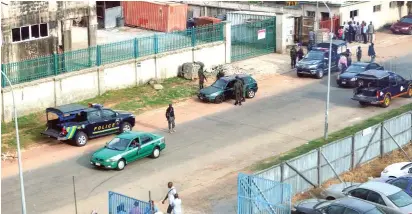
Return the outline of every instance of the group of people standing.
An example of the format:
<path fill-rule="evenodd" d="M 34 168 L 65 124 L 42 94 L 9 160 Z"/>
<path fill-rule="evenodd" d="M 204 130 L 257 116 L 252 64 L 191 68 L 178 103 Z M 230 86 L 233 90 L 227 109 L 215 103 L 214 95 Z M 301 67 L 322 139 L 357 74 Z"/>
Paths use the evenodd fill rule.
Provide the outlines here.
<path fill-rule="evenodd" d="M 299 43 L 299 48 L 297 51 L 296 46 L 294 46 L 292 47 L 290 52 L 291 62 L 291 67 L 293 70 L 296 66 L 296 62 L 302 60 L 304 55 L 304 52 L 302 47 Z"/>
<path fill-rule="evenodd" d="M 375 37 L 375 29 L 373 24 L 371 21 L 368 25 L 365 21 L 362 21 L 361 23 L 353 21 L 355 20 L 352 17 L 352 21 L 344 22 L 342 26 L 338 29 L 338 33 L 337 37 L 342 40 L 344 40 L 350 43 L 355 42 L 364 43 L 365 45 L 368 41 L 371 43 L 374 41 Z"/>

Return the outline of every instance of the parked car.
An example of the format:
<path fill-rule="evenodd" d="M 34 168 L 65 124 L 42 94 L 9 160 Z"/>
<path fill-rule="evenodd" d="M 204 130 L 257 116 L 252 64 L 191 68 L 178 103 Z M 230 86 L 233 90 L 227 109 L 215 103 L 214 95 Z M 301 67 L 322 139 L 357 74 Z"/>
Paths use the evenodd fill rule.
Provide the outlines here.
<path fill-rule="evenodd" d="M 154 134 L 145 132 L 139 132 L 130 131 L 121 134 L 117 136 L 110 141 L 102 148 L 93 153 L 90 160 L 91 165 L 102 168 L 123 170 L 127 164 L 149 156 L 153 158 L 157 158 L 160 156 L 160 152 L 165 149 L 166 146 L 164 137 L 159 135 Z"/>
<path fill-rule="evenodd" d="M 323 199 L 330 200 L 334 200 L 337 198 L 341 198 L 346 196 L 345 193 L 346 192 L 359 186 L 362 183 L 356 183 L 346 182 L 344 183 L 334 184 L 330 186 L 326 189 L 321 192 L 320 194 Z"/>
<path fill-rule="evenodd" d="M 404 191 L 409 195 L 412 196 L 412 176 L 410 175 L 405 175 L 407 176 L 402 176 L 397 178 L 391 179 L 387 179 L 389 180 L 385 182 L 390 184 L 398 187 Z"/>
<path fill-rule="evenodd" d="M 373 69 L 361 73 L 356 76 L 358 83 L 358 87 L 354 90 L 354 94 L 352 99 L 358 101 L 360 105 L 365 106 L 371 104 L 378 104 L 385 108 L 389 106 L 392 99 L 401 96 L 412 97 L 412 81 L 404 79 L 403 77 L 395 73 L 382 70 L 377 70 Z"/>
<path fill-rule="evenodd" d="M 246 93 L 246 98 L 253 98 L 258 90 L 258 85 L 256 80 L 252 76 L 244 74 L 237 75 L 231 75 L 222 77 L 215 81 L 211 86 L 201 89 L 197 97 L 202 101 L 209 102 L 220 103 L 227 99 L 230 99 L 234 97 L 234 89 L 233 87 L 236 80 L 236 76 L 240 77 L 244 82 L 244 89 Z"/>
<path fill-rule="evenodd" d="M 352 197 L 358 198 L 365 201 L 372 203 L 380 208 L 386 213 L 400 214 L 407 213 L 412 213 L 412 197 L 407 194 L 406 192 L 399 188 L 390 184 L 380 182 L 370 181 L 360 185 L 355 188 L 348 190 L 343 191 L 345 195 Z"/>
<path fill-rule="evenodd" d="M 319 199 L 311 199 L 300 202 L 295 206 L 297 213 L 302 214 L 384 214 L 384 212 L 379 208 L 377 206 L 359 199 L 355 198 L 344 197 L 340 199 L 332 201 L 325 200 Z"/>
<path fill-rule="evenodd" d="M 381 173 L 381 177 L 388 177 L 395 178 L 407 175 L 411 173 L 412 173 L 412 162 L 402 162 L 398 163 L 392 164 L 386 167 Z"/>
<path fill-rule="evenodd" d="M 303 59 L 296 64 L 297 74 L 298 77 L 302 77 L 306 75 L 309 76 L 313 76 L 319 79 L 323 78 L 324 74 L 328 74 L 329 56 L 329 49 L 330 43 L 317 43 L 312 49 L 312 50 L 307 53 Z M 338 71 L 338 62 L 340 57 L 340 53 L 346 51 L 346 42 L 341 40 L 333 40 L 332 44 L 331 63 L 331 70 Z"/>
<path fill-rule="evenodd" d="M 412 35 L 412 15 L 408 15 L 403 17 L 398 21 L 391 26 L 391 28 L 390 28 L 393 33 L 399 33 Z"/>
<path fill-rule="evenodd" d="M 358 85 L 357 79 L 356 75 L 357 75 L 365 71 L 373 69 L 380 70 L 384 70 L 384 67 L 376 63 L 355 62 L 354 61 L 346 70 L 346 71 L 338 75 L 336 81 L 339 87 L 357 87 Z"/>
<path fill-rule="evenodd" d="M 104 136 L 115 133 L 120 133 L 132 130 L 132 129 L 135 124 L 135 117 L 132 113 L 120 111 L 115 111 L 107 108 L 103 108 L 103 106 L 98 104 L 92 104 L 88 107 L 77 104 L 69 104 L 46 109 L 47 127 L 45 131 L 40 133 L 49 137 L 55 138 L 60 141 L 73 141 L 78 146 L 85 146 L 90 138 L 94 138 Z"/>

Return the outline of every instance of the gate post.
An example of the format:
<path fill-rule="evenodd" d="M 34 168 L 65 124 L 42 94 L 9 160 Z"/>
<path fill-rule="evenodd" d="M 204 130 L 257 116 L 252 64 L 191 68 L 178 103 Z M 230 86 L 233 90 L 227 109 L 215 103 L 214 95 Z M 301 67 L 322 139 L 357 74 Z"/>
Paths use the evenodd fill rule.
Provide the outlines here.
<path fill-rule="evenodd" d="M 232 26 L 230 21 L 225 21 L 224 23 L 223 32 L 224 30 L 223 34 L 225 43 L 225 63 L 231 63 L 231 50 L 232 46 L 231 35 L 231 26 Z"/>

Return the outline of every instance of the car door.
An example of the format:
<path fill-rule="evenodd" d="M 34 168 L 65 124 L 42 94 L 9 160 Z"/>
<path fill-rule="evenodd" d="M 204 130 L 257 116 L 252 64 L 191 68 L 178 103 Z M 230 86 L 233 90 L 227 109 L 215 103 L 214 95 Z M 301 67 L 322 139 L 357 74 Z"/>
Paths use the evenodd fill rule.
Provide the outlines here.
<path fill-rule="evenodd" d="M 407 93 L 408 88 L 409 86 L 407 81 L 402 77 L 398 75 L 395 75 L 395 79 L 399 87 L 399 92 L 400 94 L 404 94 Z"/>
<path fill-rule="evenodd" d="M 87 130 L 88 133 L 87 133 L 89 137 L 91 137 L 99 135 L 104 131 L 102 128 L 105 123 L 100 110 L 94 110 L 87 113 L 87 119 L 89 123 Z"/>
<path fill-rule="evenodd" d="M 345 207 L 333 204 L 329 206 L 326 210 L 326 214 L 343 214 L 345 210 Z"/>
<path fill-rule="evenodd" d="M 374 191 L 369 190 L 369 193 L 366 199 L 367 201 L 372 203 L 380 208 L 385 212 L 392 212 L 393 210 L 387 206 L 385 202 L 380 194 Z"/>
<path fill-rule="evenodd" d="M 142 158 L 149 156 L 152 152 L 154 148 L 154 144 L 152 143 L 153 139 L 152 136 L 151 136 L 147 134 L 144 134 L 139 137 L 140 138 L 141 148 L 139 152 L 138 157 L 139 159 Z"/>
<path fill-rule="evenodd" d="M 120 121 L 117 117 L 117 113 L 109 109 L 103 109 L 101 110 L 102 114 L 102 118 L 103 116 L 105 126 L 104 127 L 106 131 L 107 129 L 107 133 L 117 132 L 120 128 Z"/>
<path fill-rule="evenodd" d="M 400 92 L 402 88 L 402 86 L 398 84 L 397 80 L 395 75 L 390 75 L 389 78 L 389 92 L 390 92 L 392 97 L 394 97 L 398 95 L 399 95 Z"/>
<path fill-rule="evenodd" d="M 226 86 L 224 92 L 225 98 L 233 98 L 234 96 L 234 86 L 233 88 L 235 81 L 236 80 L 233 80 L 229 82 Z"/>
<path fill-rule="evenodd" d="M 129 163 L 135 161 L 138 157 L 139 150 L 138 146 L 134 146 L 131 144 L 133 141 L 134 140 L 130 141 L 124 156 L 125 160 L 126 158 L 127 163 Z M 137 142 L 139 142 L 139 138 L 135 138 L 137 139 L 133 139 Z"/>

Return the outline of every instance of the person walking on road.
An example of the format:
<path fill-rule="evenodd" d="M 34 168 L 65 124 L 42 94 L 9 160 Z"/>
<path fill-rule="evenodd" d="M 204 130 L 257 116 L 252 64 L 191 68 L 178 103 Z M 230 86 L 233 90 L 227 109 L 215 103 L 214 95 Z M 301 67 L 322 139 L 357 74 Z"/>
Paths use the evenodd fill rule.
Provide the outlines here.
<path fill-rule="evenodd" d="M 356 52 L 357 62 L 360 62 L 361 60 L 362 54 L 362 50 L 360 46 L 358 46 L 358 48 Z"/>
<path fill-rule="evenodd" d="M 373 43 L 374 39 L 375 29 L 374 30 L 374 26 L 371 21 L 370 24 L 368 26 L 368 34 L 369 38 L 368 39 L 370 43 Z"/>
<path fill-rule="evenodd" d="M 169 106 L 166 111 L 166 118 L 168 122 L 169 133 L 175 132 L 175 116 L 174 109 L 172 105 L 173 104 L 169 104 Z"/>
<path fill-rule="evenodd" d="M 347 59 L 345 55 L 346 54 L 341 54 L 341 56 L 339 60 L 339 68 L 340 66 L 341 73 L 345 72 L 347 67 Z"/>
<path fill-rule="evenodd" d="M 291 68 L 293 69 L 297 66 L 296 65 L 297 51 L 295 46 L 293 46 L 290 51 L 291 64 Z"/>
<path fill-rule="evenodd" d="M 376 55 L 374 47 L 374 43 L 371 43 L 369 46 L 368 51 L 368 55 L 371 59 L 370 63 L 371 62 L 374 62 Z"/>
<path fill-rule="evenodd" d="M 174 197 L 175 198 L 172 204 L 173 210 L 173 214 L 183 214 L 182 209 L 182 203 L 181 199 L 180 199 L 178 194 L 175 194 Z"/>
<path fill-rule="evenodd" d="M 173 210 L 173 203 L 175 199 L 175 195 L 177 194 L 176 188 L 174 187 L 172 182 L 168 182 L 168 192 L 162 202 L 163 205 L 166 200 L 170 201 L 169 202 L 169 205 L 167 209 L 167 214 L 171 214 Z"/>
<path fill-rule="evenodd" d="M 241 86 L 242 88 L 240 81 L 235 81 L 234 86 L 234 93 L 236 101 L 234 105 L 238 105 L 239 103 L 240 107 L 242 105 L 241 100 L 241 93 L 242 91 Z"/>
<path fill-rule="evenodd" d="M 200 64 L 200 68 L 198 72 L 199 82 L 199 90 L 203 89 L 204 87 L 204 82 L 208 80 L 207 79 L 204 73 L 204 64 L 200 62 L 197 63 Z"/>

